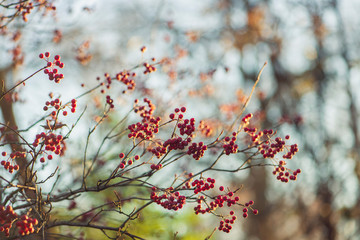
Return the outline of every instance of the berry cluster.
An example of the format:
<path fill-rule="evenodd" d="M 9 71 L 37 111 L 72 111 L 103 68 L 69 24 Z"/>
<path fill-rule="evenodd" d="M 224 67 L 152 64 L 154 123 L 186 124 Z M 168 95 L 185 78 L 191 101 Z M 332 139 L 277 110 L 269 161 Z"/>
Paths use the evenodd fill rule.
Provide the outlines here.
<path fill-rule="evenodd" d="M 143 121 L 144 123 L 149 121 L 154 117 L 152 116 L 156 108 L 154 104 L 148 98 L 144 98 L 143 101 L 148 105 L 138 105 L 139 101 L 137 98 L 134 102 L 135 104 L 135 105 L 134 109 L 135 113 L 139 114 L 142 119 L 142 123 Z"/>
<path fill-rule="evenodd" d="M 34 7 L 32 2 L 23 2 L 19 4 L 15 6 L 15 7 L 22 16 L 24 22 L 27 22 L 28 21 L 27 16 L 31 11 Z"/>
<path fill-rule="evenodd" d="M 62 103 L 59 98 L 57 98 L 55 99 L 50 101 L 46 101 L 44 106 L 43 109 L 45 111 L 49 110 L 49 108 L 53 108 L 55 109 L 51 112 L 51 116 L 55 119 L 57 114 L 57 111 L 62 110 L 62 112 L 63 116 L 67 116 L 68 112 L 65 110 L 65 106 L 62 105 Z M 73 99 L 71 101 L 71 111 L 73 114 L 76 110 L 76 101 L 77 100 Z"/>
<path fill-rule="evenodd" d="M 292 144 L 294 145 L 290 145 L 290 150 L 288 150 L 287 154 L 283 155 L 283 158 L 288 159 L 292 159 L 293 156 L 297 153 L 299 149 L 298 150 L 298 145 L 296 144 Z"/>
<path fill-rule="evenodd" d="M 254 203 L 254 201 L 250 200 L 249 202 L 245 203 L 245 207 L 243 209 L 243 217 L 246 218 L 248 217 L 248 211 L 249 207 L 251 211 L 252 209 L 253 214 L 256 215 L 258 214 L 258 210 L 256 209 L 254 209 L 251 207 Z"/>
<path fill-rule="evenodd" d="M 145 71 L 142 73 L 146 74 L 151 73 L 156 71 L 158 69 L 153 65 L 148 63 L 144 63 L 143 66 L 145 67 Z"/>
<path fill-rule="evenodd" d="M 147 150 L 156 156 L 158 158 L 159 158 L 164 155 L 167 151 L 167 148 L 161 143 L 156 143 L 157 145 L 156 147 L 150 148 Z"/>
<path fill-rule="evenodd" d="M 207 150 L 207 146 L 202 142 L 198 142 L 200 143 L 191 143 L 193 144 L 189 146 L 187 153 L 188 155 L 192 155 L 192 156 L 195 160 L 199 160 L 200 158 L 204 156 L 205 151 Z"/>
<path fill-rule="evenodd" d="M 19 169 L 19 165 L 15 164 L 13 164 L 15 158 L 25 158 L 26 156 L 26 154 L 22 152 L 16 151 L 18 152 L 11 153 L 8 159 L 7 160 L 3 160 L 2 159 L 1 164 L 4 168 L 5 169 L 9 171 L 9 173 L 13 173 L 14 171 L 18 171 Z M 2 156 L 5 157 L 7 156 L 7 154 L 6 152 L 2 152 Z M 11 158 L 11 162 L 10 160 Z"/>
<path fill-rule="evenodd" d="M 182 113 L 185 113 L 186 112 L 186 108 L 185 107 L 181 107 L 179 110 L 179 108 L 175 108 L 174 111 L 174 113 L 171 113 L 169 116 L 170 119 L 174 120 L 176 117 L 176 115 L 178 120 L 184 119 L 182 118 L 184 117 Z"/>
<path fill-rule="evenodd" d="M 206 179 L 206 181 L 202 180 L 196 180 L 191 183 L 192 187 L 195 187 L 194 192 L 195 194 L 212 189 L 215 187 L 215 179 L 213 179 L 209 177 L 209 178 Z"/>
<path fill-rule="evenodd" d="M 36 147 L 40 144 L 46 145 L 45 146 L 45 151 L 53 152 L 54 153 L 61 156 L 63 155 L 66 148 L 66 146 L 62 135 L 57 135 L 54 133 L 48 133 L 42 132 L 41 134 L 37 134 L 32 146 Z M 47 157 L 48 160 L 52 160 L 53 158 L 52 154 L 48 154 Z M 40 161 L 40 162 L 44 163 L 45 162 L 45 158 L 41 156 Z"/>
<path fill-rule="evenodd" d="M 193 118 L 189 119 L 185 119 L 182 124 L 180 121 L 177 126 L 179 129 L 181 135 L 185 135 L 185 134 L 189 136 L 189 137 L 193 137 L 193 133 L 195 132 L 195 119 Z"/>
<path fill-rule="evenodd" d="M 135 159 L 135 161 L 136 161 L 140 159 L 140 156 L 139 155 L 135 155 L 132 160 L 132 158 L 130 158 L 124 159 L 125 157 L 125 154 L 124 153 L 120 153 L 119 156 L 120 159 L 123 159 L 119 165 L 120 169 L 124 169 L 126 165 L 132 165 Z"/>
<path fill-rule="evenodd" d="M 223 145 L 224 150 L 226 155 L 229 155 L 233 153 L 237 153 L 238 147 L 237 143 L 236 145 L 235 143 L 237 139 L 237 133 L 233 131 L 231 139 L 230 137 L 225 137 L 224 141 L 226 142 Z"/>
<path fill-rule="evenodd" d="M 57 99 L 50 101 L 46 101 L 43 110 L 46 111 L 48 110 L 50 106 L 56 108 L 54 109 L 59 110 L 61 107 L 61 103 L 59 98 L 55 98 Z"/>
<path fill-rule="evenodd" d="M 179 194 L 181 193 L 177 192 L 165 192 L 164 194 L 160 195 L 159 195 L 154 191 L 157 190 L 153 187 L 152 191 L 150 196 L 151 200 L 165 208 L 165 209 L 172 210 L 176 211 L 182 208 L 186 202 L 186 197 Z"/>
<path fill-rule="evenodd" d="M 42 59 L 44 59 L 47 63 L 47 67 L 44 71 L 44 73 L 48 75 L 50 81 L 54 80 L 57 84 L 58 83 L 64 78 L 64 75 L 60 73 L 58 73 L 58 69 L 55 67 L 58 67 L 62 69 L 64 67 L 64 63 L 60 61 L 61 57 L 59 55 L 55 55 L 53 61 L 49 61 L 50 53 L 48 52 L 43 53 L 39 54 L 39 58 Z"/>
<path fill-rule="evenodd" d="M 226 203 L 227 208 L 228 207 L 230 207 L 238 202 L 241 199 L 237 196 L 234 196 L 234 193 L 230 191 L 231 192 L 229 192 L 225 194 L 216 196 L 214 201 L 212 201 L 208 204 L 206 204 L 206 208 L 204 209 L 203 209 L 201 204 L 204 199 L 204 198 L 202 195 L 198 200 L 198 205 L 194 208 L 195 212 L 195 214 L 200 214 L 198 213 L 204 214 L 212 211 L 219 207 L 224 207 Z M 224 191 L 224 187 L 220 185 L 219 189 L 220 191 Z"/>
<path fill-rule="evenodd" d="M 4 206 L 0 205 L 0 232 L 4 232 L 5 234 L 5 236 L 9 236 L 10 229 L 12 226 L 13 221 L 17 218 L 17 214 L 14 212 L 13 208 L 9 205 L 5 208 Z"/>
<path fill-rule="evenodd" d="M 272 173 L 276 176 L 277 180 L 287 183 L 290 180 L 294 181 L 297 179 L 297 175 L 302 172 L 301 171 L 300 169 L 293 171 L 290 170 L 285 167 L 286 163 L 285 161 L 281 160 L 279 163 L 278 167 L 276 167 Z"/>
<path fill-rule="evenodd" d="M 16 222 L 16 225 L 18 229 L 19 234 L 23 236 L 26 235 L 31 234 L 29 233 L 34 233 L 35 230 L 34 227 L 35 226 L 38 224 L 38 220 L 34 218 L 31 218 L 26 215 L 24 215 L 19 218 L 21 219 Z"/>
<path fill-rule="evenodd" d="M 150 168 L 153 170 L 160 170 L 162 168 L 162 164 L 151 164 Z"/>
<path fill-rule="evenodd" d="M 127 90 L 134 90 L 136 85 L 134 78 L 136 77 L 136 73 L 132 72 L 132 73 L 127 71 L 123 71 L 117 74 L 116 75 L 116 79 L 121 82 L 127 86 Z M 126 93 L 126 90 L 124 90 L 123 93 Z"/>
<path fill-rule="evenodd" d="M 191 140 L 191 138 L 187 138 L 185 141 L 182 137 L 175 137 L 170 139 L 169 139 L 164 142 L 163 147 L 168 149 L 168 151 L 180 149 L 181 150 L 185 149 L 186 145 L 187 147 L 188 145 Z"/>
<path fill-rule="evenodd" d="M 108 94 L 106 97 L 106 103 L 109 104 L 110 108 L 113 109 L 114 107 L 113 100 Z"/>
<path fill-rule="evenodd" d="M 77 100 L 76 99 L 72 99 L 71 102 L 71 112 L 74 113 L 75 113 L 77 105 Z"/>
<path fill-rule="evenodd" d="M 159 124 L 161 120 L 160 116 L 156 118 L 152 116 L 153 112 L 155 109 L 155 107 L 149 99 L 145 98 L 144 102 L 148 104 L 148 106 L 136 106 L 134 111 L 140 115 L 141 118 L 142 116 L 142 121 L 135 124 L 128 125 L 128 130 L 129 128 L 130 132 L 128 135 L 129 138 L 138 138 L 142 139 L 149 140 L 153 138 L 155 134 L 159 132 Z M 135 104 L 137 104 L 139 100 L 135 100 Z"/>
<path fill-rule="evenodd" d="M 224 220 L 221 220 L 218 228 L 219 231 L 222 231 L 226 233 L 229 233 L 232 228 L 232 226 L 230 225 L 234 224 L 234 223 L 237 218 L 234 214 L 235 214 L 234 211 L 230 211 L 231 218 L 224 218 Z"/>
<path fill-rule="evenodd" d="M 212 135 L 213 131 L 213 129 L 202 120 L 199 123 L 199 127 L 198 127 L 201 132 L 204 136 L 209 137 Z"/>
<path fill-rule="evenodd" d="M 20 217 L 14 212 L 13 208 L 9 205 L 5 208 L 4 206 L 0 205 L 0 232 L 4 232 L 6 237 L 10 235 L 10 230 L 12 226 L 13 222 L 17 220 L 16 225 L 18 229 L 19 234 L 23 236 L 34 232 L 35 231 L 34 226 L 38 225 L 38 220 L 34 218 L 29 217 L 25 215 L 20 216 Z"/>
<path fill-rule="evenodd" d="M 266 158 L 274 158 L 277 153 L 282 152 L 285 148 L 285 141 L 281 140 L 283 139 L 279 137 L 277 137 L 273 143 L 271 143 L 268 141 L 258 147 L 258 149 L 265 159 Z"/>
<path fill-rule="evenodd" d="M 243 124 L 245 125 L 249 124 L 250 119 L 254 116 L 252 115 L 254 114 L 250 113 L 248 114 L 244 117 L 242 119 Z"/>
<path fill-rule="evenodd" d="M 139 122 L 138 123 L 129 125 L 128 128 L 130 131 L 130 133 L 128 135 L 129 138 L 138 138 L 148 140 L 152 139 L 154 136 L 154 134 L 158 133 L 159 130 L 158 129 L 160 120 L 159 116 L 157 119 L 153 118 L 152 117 L 149 123 L 145 123 Z"/>
<path fill-rule="evenodd" d="M 255 145 L 259 145 L 262 140 L 262 136 L 263 137 L 266 139 L 264 140 L 268 140 L 274 132 L 272 129 L 268 130 L 261 131 L 257 132 L 258 131 L 257 128 L 253 128 L 245 127 L 244 130 L 244 132 L 248 134 L 251 138 L 251 143 Z"/>

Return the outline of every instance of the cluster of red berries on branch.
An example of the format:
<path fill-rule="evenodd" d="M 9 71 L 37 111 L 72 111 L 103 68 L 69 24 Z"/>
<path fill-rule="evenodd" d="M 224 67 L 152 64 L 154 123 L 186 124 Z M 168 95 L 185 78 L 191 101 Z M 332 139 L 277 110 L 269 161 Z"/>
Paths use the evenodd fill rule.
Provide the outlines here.
<path fill-rule="evenodd" d="M 224 140 L 223 148 L 226 155 L 228 155 L 232 154 L 237 153 L 238 149 L 238 145 L 236 143 L 237 137 L 237 133 L 233 131 L 231 139 L 230 137 L 225 137 Z"/>
<path fill-rule="evenodd" d="M 22 236 L 27 235 L 34 232 L 35 231 L 34 226 L 38 225 L 38 220 L 34 218 L 29 217 L 26 215 L 18 216 L 10 205 L 6 206 L 0 205 L 0 232 L 4 232 L 6 237 L 10 235 L 10 229 L 11 229 L 14 222 L 16 221 L 16 226 L 18 229 L 18 233 Z"/>
<path fill-rule="evenodd" d="M 162 164 L 151 164 L 150 168 L 153 170 L 157 170 L 156 171 L 161 169 L 162 168 Z"/>
<path fill-rule="evenodd" d="M 121 91 L 124 95 L 127 91 L 128 90 L 134 90 L 136 86 L 135 80 L 136 74 L 135 72 L 131 72 L 126 70 L 123 70 L 115 75 L 115 77 L 111 77 L 109 73 L 106 73 L 104 74 L 105 80 L 99 84 L 102 86 L 105 86 L 106 89 L 110 89 L 113 82 L 113 79 L 122 83 L 126 86 L 126 90 Z M 105 94 L 104 93 L 106 92 L 105 89 L 101 89 L 101 93 Z M 101 81 L 99 80 L 102 78 L 98 77 L 96 79 L 97 81 Z"/>
<path fill-rule="evenodd" d="M 157 204 L 162 206 L 163 208 L 176 211 L 183 208 L 183 207 L 186 202 L 186 197 L 182 195 L 177 191 L 172 193 L 173 189 L 171 188 L 160 195 L 160 194 L 156 192 L 156 188 L 154 186 L 150 195 L 151 200 L 153 201 Z"/>
<path fill-rule="evenodd" d="M 43 53 L 39 54 L 39 58 L 42 59 L 44 59 L 47 63 L 47 67 L 44 71 L 44 73 L 48 75 L 50 81 L 54 80 L 56 83 L 60 83 L 60 82 L 64 77 L 64 75 L 60 73 L 57 67 L 61 69 L 64 68 L 64 64 L 65 63 L 61 62 L 61 58 L 59 55 L 55 55 L 54 58 L 53 62 L 49 60 L 50 54 L 49 52 L 45 52 L 43 55 Z"/>
<path fill-rule="evenodd" d="M 205 151 L 208 149 L 206 145 L 205 146 L 203 142 L 198 142 L 200 143 L 191 143 L 193 144 L 189 146 L 187 153 L 188 155 L 192 155 L 192 156 L 195 160 L 199 160 L 200 158 L 204 156 Z"/>
<path fill-rule="evenodd" d="M 218 229 L 220 231 L 224 231 L 222 232 L 228 233 L 230 232 L 232 228 L 232 224 L 234 224 L 236 219 L 238 218 L 233 214 L 235 214 L 234 211 L 230 211 L 230 213 L 231 217 L 229 218 L 225 218 L 222 220 L 220 222 Z"/>
<path fill-rule="evenodd" d="M 154 136 L 154 134 L 158 133 L 159 129 L 158 130 L 159 126 L 160 119 L 159 117 L 157 118 L 151 118 L 149 122 L 147 123 L 148 122 L 142 123 L 144 122 L 137 122 L 139 123 L 129 125 L 128 128 L 130 131 L 130 133 L 128 135 L 129 138 L 137 138 L 141 139 L 148 140 L 152 139 Z"/>
<path fill-rule="evenodd" d="M 106 97 L 106 103 L 109 104 L 111 110 L 112 108 L 113 110 L 114 106 L 113 102 L 114 102 L 112 98 L 108 95 Z"/>
<path fill-rule="evenodd" d="M 159 132 L 159 124 L 162 118 L 158 117 L 153 117 L 152 115 L 155 109 L 155 106 L 149 99 L 145 98 L 144 101 L 148 105 L 139 106 L 135 106 L 135 107 L 134 111 L 139 114 L 142 119 L 142 121 L 135 124 L 128 125 L 128 130 L 129 128 L 130 132 L 128 135 L 129 138 L 138 138 L 146 140 L 149 140 L 153 138 L 155 134 Z M 137 104 L 139 100 L 135 100 L 135 104 Z"/>
<path fill-rule="evenodd" d="M 206 121 L 201 120 L 199 123 L 198 129 L 199 129 L 204 136 L 209 137 L 213 134 L 213 130 L 209 125 L 204 122 Z"/>
<path fill-rule="evenodd" d="M 156 146 L 154 147 L 150 147 L 148 148 L 148 152 L 150 152 L 156 156 L 158 158 L 162 157 L 167 152 L 167 148 L 163 146 L 164 145 L 160 142 L 155 142 Z"/>
<path fill-rule="evenodd" d="M 186 112 L 186 108 L 185 107 L 181 107 L 179 110 L 179 108 L 175 108 L 173 114 L 172 112 L 169 116 L 169 118 L 173 120 L 175 119 L 179 120 L 183 119 L 184 115 L 182 114 Z"/>
<path fill-rule="evenodd" d="M 74 113 L 75 113 L 77 105 L 77 100 L 76 99 L 72 99 L 71 102 L 71 112 Z"/>
<path fill-rule="evenodd" d="M 68 114 L 68 113 L 65 109 L 66 105 L 64 106 L 63 107 L 62 103 L 59 98 L 57 98 L 55 99 L 50 101 L 46 101 L 45 104 L 45 106 L 43 108 L 44 111 L 48 111 L 50 107 L 51 108 L 55 109 L 51 112 L 51 116 L 55 119 L 58 111 L 62 111 L 63 116 L 67 116 Z M 72 99 L 71 102 L 71 111 L 73 114 L 76 110 L 76 108 L 77 104 L 75 99 Z"/>
<path fill-rule="evenodd" d="M 258 210 L 257 209 L 253 209 L 252 206 L 253 204 L 254 206 L 254 201 L 250 200 L 249 202 L 245 203 L 245 207 L 243 209 L 243 217 L 246 218 L 248 217 L 248 211 L 250 207 L 250 210 L 252 210 L 253 214 L 256 215 L 258 214 Z"/>
<path fill-rule="evenodd" d="M 153 119 L 153 114 L 156 108 L 156 107 L 152 102 L 152 101 L 147 98 L 144 98 L 143 100 L 145 104 L 146 105 L 138 105 L 139 101 L 140 100 L 136 99 L 134 101 L 135 106 L 134 108 L 134 112 L 138 114 L 142 119 L 142 122 L 147 122 L 151 120 L 152 117 Z"/>
<path fill-rule="evenodd" d="M 35 229 L 34 230 L 34 226 L 38 225 L 38 220 L 35 218 L 28 217 L 27 215 L 24 215 L 20 217 L 20 218 L 16 223 L 16 225 L 18 229 L 19 234 L 23 236 L 25 235 L 29 235 L 30 233 L 34 233 Z"/>
<path fill-rule="evenodd" d="M 234 196 L 234 193 L 230 191 L 226 194 L 216 196 L 214 200 L 209 203 L 206 204 L 206 208 L 202 208 L 202 204 L 201 203 L 205 200 L 202 198 L 201 197 L 198 201 L 198 205 L 194 208 L 195 212 L 195 214 L 200 214 L 198 213 L 204 214 L 213 211 L 219 207 L 220 208 L 225 207 L 223 206 L 231 207 L 231 206 L 236 204 L 240 199 L 238 196 Z M 221 185 L 220 190 L 224 188 Z"/>
<path fill-rule="evenodd" d="M 293 156 L 299 151 L 298 146 L 297 144 L 292 144 L 294 145 L 290 145 L 290 149 L 288 150 L 287 154 L 283 155 L 283 158 L 288 159 L 292 159 Z"/>
<path fill-rule="evenodd" d="M 134 78 L 136 77 L 136 73 L 134 72 L 123 71 L 121 72 L 116 74 L 116 79 L 126 85 L 128 91 L 129 89 L 130 91 L 135 89 L 136 85 Z M 126 90 L 124 90 L 123 93 L 126 93 Z"/>
<path fill-rule="evenodd" d="M 209 177 L 209 178 L 205 179 L 207 180 L 205 181 L 202 179 L 199 180 L 197 179 L 191 183 L 191 186 L 195 188 L 194 190 L 194 194 L 198 194 L 198 193 L 212 189 L 215 187 L 215 179 L 213 179 Z"/>
<path fill-rule="evenodd" d="M 250 119 L 254 116 L 252 115 L 254 114 L 250 113 L 248 114 L 244 117 L 242 118 L 242 122 L 244 125 L 248 125 L 250 121 Z"/>
<path fill-rule="evenodd" d="M 1 166 L 3 166 L 5 170 L 8 170 L 9 172 L 10 173 L 14 173 L 12 172 L 17 171 L 19 170 L 19 166 L 18 164 L 14 164 L 14 159 L 19 158 L 25 158 L 26 156 L 26 154 L 22 152 L 17 151 L 15 152 L 10 154 L 10 155 L 7 160 L 2 160 L 1 162 Z M 7 152 L 2 152 L 2 156 L 5 157 L 7 156 Z"/>
<path fill-rule="evenodd" d="M 180 149 L 181 150 L 185 149 L 186 145 L 187 147 L 190 141 L 191 143 L 191 138 L 184 139 L 181 137 L 175 137 L 170 139 L 169 139 L 164 142 L 163 147 L 164 148 L 168 150 L 168 151 Z"/>
<path fill-rule="evenodd" d="M 145 63 L 142 65 L 145 67 L 145 71 L 142 73 L 147 74 L 148 74 L 156 71 L 157 69 L 153 64 Z M 153 60 L 155 60 L 154 58 Z"/>
<path fill-rule="evenodd" d="M 28 21 L 27 16 L 27 15 L 31 13 L 31 11 L 34 7 L 32 2 L 26 2 L 28 1 L 24 2 L 23 2 L 15 6 L 15 8 L 19 11 L 17 12 L 21 13 L 23 21 L 26 22 Z"/>
<path fill-rule="evenodd" d="M 237 218 L 234 211 L 230 211 L 229 216 L 230 214 L 230 218 L 225 218 L 221 221 L 220 222 L 220 226 L 219 224 L 218 230 L 221 231 L 228 233 L 229 233 L 232 228 L 232 226 L 230 225 L 234 224 L 234 223 Z M 244 208 L 243 209 L 243 218 L 247 218 L 248 216 L 248 208 L 255 203 L 251 200 L 247 203 L 246 203 Z M 251 209 L 254 215 L 256 215 L 258 214 L 258 210 L 256 209 Z"/>
<path fill-rule="evenodd" d="M 179 128 L 180 135 L 186 135 L 190 137 L 194 137 L 193 133 L 194 133 L 196 129 L 195 126 L 195 119 L 193 118 L 189 119 L 180 119 L 179 120 L 177 127 Z M 186 109 L 184 107 L 180 109 L 183 109 L 185 113 Z M 178 108 L 176 108 L 175 111 L 175 113 L 177 109 L 178 111 Z M 180 114 L 179 117 L 180 118 Z"/>
<path fill-rule="evenodd" d="M 273 140 L 271 137 L 275 132 L 271 129 L 266 129 L 258 132 L 256 128 L 244 127 L 244 132 L 250 135 L 252 144 L 259 146 L 257 148 L 260 153 L 265 159 L 267 158 L 274 159 L 277 154 L 281 152 L 287 152 L 282 157 L 285 159 L 291 159 L 297 153 L 299 149 L 297 144 L 295 144 L 288 146 L 285 141 L 290 139 L 290 135 L 286 135 L 284 141 L 281 137 L 277 137 Z M 292 171 L 285 167 L 286 163 L 284 160 L 281 160 L 278 167 L 276 167 L 273 173 L 279 181 L 287 183 L 290 180 L 296 180 L 298 174 L 302 171 L 299 169 Z M 243 122 L 248 124 L 248 117 L 243 118 Z"/>
<path fill-rule="evenodd" d="M 121 168 L 119 169 L 124 169 L 127 165 L 131 165 L 134 163 L 134 159 L 136 161 L 140 159 L 140 156 L 138 155 L 136 155 L 132 158 L 126 158 L 125 160 L 125 155 L 124 153 L 120 153 L 119 156 L 120 159 L 122 159 L 119 166 Z"/>
<path fill-rule="evenodd" d="M 178 121 L 176 126 L 179 130 L 179 133 L 182 136 L 178 136 L 174 135 L 172 138 L 166 140 L 163 144 L 157 142 L 157 146 L 148 150 L 159 158 L 168 151 L 175 150 L 184 150 L 189 144 L 194 136 L 195 128 L 195 118 L 188 119 L 184 119 L 183 113 L 187 111 L 186 110 L 185 106 L 180 108 L 175 108 L 173 113 L 169 115 L 170 119 Z M 199 160 L 203 156 L 205 151 L 207 150 L 207 146 L 202 142 L 197 143 L 193 143 L 188 147 L 187 154 L 192 156 L 195 160 Z M 180 137 L 185 135 L 187 136 L 184 138 Z"/>
<path fill-rule="evenodd" d="M 40 150 L 43 152 L 53 152 L 54 154 L 62 156 L 63 155 L 66 148 L 66 145 L 62 135 L 57 135 L 51 132 L 47 133 L 43 132 L 41 134 L 37 134 L 32 146 L 36 147 L 40 145 L 44 145 L 45 146 L 44 150 Z M 54 155 L 47 153 L 47 158 L 48 160 L 52 160 Z M 40 157 L 40 162 L 44 163 L 45 161 L 45 157 Z"/>
<path fill-rule="evenodd" d="M 240 199 L 237 195 L 236 197 L 233 191 L 229 191 L 222 194 L 220 194 L 212 198 L 213 199 L 210 203 L 205 200 L 208 198 L 203 195 L 199 196 L 197 200 L 197 206 L 194 207 L 195 214 L 201 214 L 210 213 L 214 211 L 218 208 L 228 207 L 232 207 L 234 205 L 239 205 L 243 206 L 242 217 L 247 219 L 248 215 L 248 209 L 252 210 L 253 214 L 258 214 L 258 210 L 251 207 L 254 203 L 252 200 L 244 204 L 239 203 Z M 204 191 L 207 191 L 214 188 L 215 180 L 211 178 L 207 178 L 206 181 L 202 180 L 196 180 L 191 183 L 191 186 L 195 187 L 194 193 L 197 194 Z M 232 209 L 229 213 L 231 217 L 229 218 L 223 217 L 223 219 L 220 223 L 218 230 L 229 233 L 232 228 L 231 224 L 232 225 L 235 221 L 237 217 L 236 218 L 235 213 Z M 218 191 L 222 192 L 225 191 L 224 186 L 220 186 Z M 188 188 L 188 186 L 184 186 L 183 188 Z"/>
<path fill-rule="evenodd" d="M 280 160 L 282 161 L 279 161 L 279 165 L 276 167 L 272 173 L 276 176 L 277 180 L 287 183 L 290 180 L 294 181 L 297 180 L 297 175 L 301 173 L 301 170 L 299 169 L 292 171 L 289 169 L 285 167 L 286 163 L 284 160 Z"/>

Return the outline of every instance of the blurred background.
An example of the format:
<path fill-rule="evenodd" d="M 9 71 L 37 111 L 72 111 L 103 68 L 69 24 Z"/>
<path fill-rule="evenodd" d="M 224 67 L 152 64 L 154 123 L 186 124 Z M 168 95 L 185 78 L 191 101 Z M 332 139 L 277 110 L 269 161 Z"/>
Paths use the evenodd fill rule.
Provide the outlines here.
<path fill-rule="evenodd" d="M 29 14 L 27 24 L 20 19 L 9 23 L 9 31 L 0 35 L 0 72 L 14 81 L 6 84 L 11 85 L 27 76 L 44 64 L 35 60 L 40 52 L 48 51 L 60 54 L 66 65 L 64 72 L 65 78 L 61 86 L 54 86 L 50 81 L 42 81 L 43 76 L 37 76 L 17 93 L 20 101 L 16 103 L 15 109 L 33 108 L 31 116 L 27 111 L 17 111 L 20 128 L 24 128 L 36 120 L 33 116 L 42 112 L 42 108 L 35 109 L 31 106 L 43 105 L 45 100 L 44 89 L 53 88 L 63 96 L 69 98 L 81 89 L 80 83 L 86 86 L 96 83 L 95 78 L 107 72 L 112 74 L 134 66 L 144 59 L 168 57 L 174 59 L 160 70 L 137 84 L 143 90 L 137 95 L 152 98 L 160 110 L 184 104 L 195 114 L 213 125 L 232 117 L 249 93 L 263 64 L 267 63 L 247 111 L 254 113 L 257 124 L 262 128 L 276 128 L 281 135 L 291 135 L 291 141 L 299 145 L 300 150 L 291 163 L 294 168 L 300 168 L 302 172 L 297 181 L 286 184 L 277 181 L 272 175 L 270 168 L 254 168 L 235 177 L 224 178 L 229 184 L 245 186 L 241 194 L 246 199 L 253 199 L 260 214 L 238 222 L 230 234 L 216 233 L 215 239 L 285 240 L 318 239 L 360 239 L 360 138 L 359 121 L 360 95 L 360 19 L 359 15 L 360 1 L 352 0 L 252 0 L 238 0 L 168 1 L 164 0 L 100 1 L 53 1 L 57 12 L 36 11 Z M 205 219 L 196 220 L 193 215 L 184 213 L 171 227 L 166 226 L 167 222 L 158 217 L 157 228 L 140 230 L 145 232 L 160 229 L 165 232 L 179 231 L 178 239 L 201 239 L 211 232 L 202 235 L 196 229 L 205 229 L 208 224 Z M 126 102 L 126 96 L 115 100 L 120 104 Z M 10 9 L 0 8 L 1 14 L 8 14 Z M 142 56 L 139 49 L 146 45 L 147 50 Z"/>

